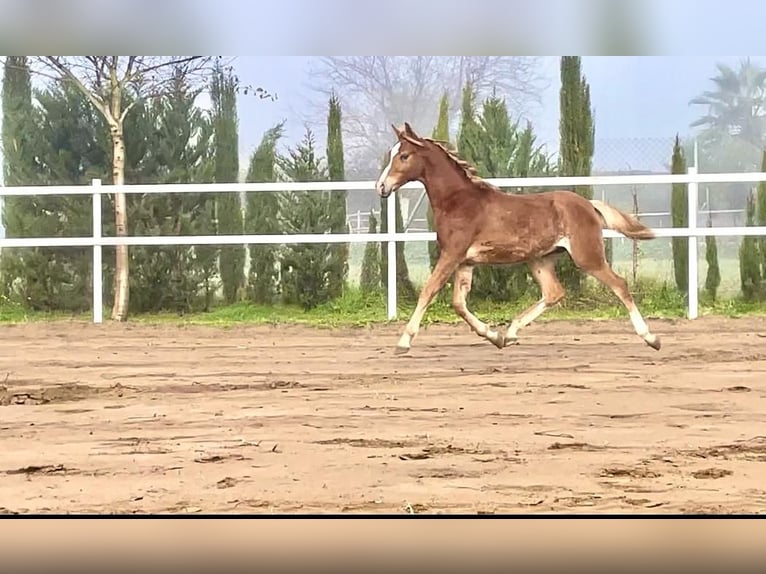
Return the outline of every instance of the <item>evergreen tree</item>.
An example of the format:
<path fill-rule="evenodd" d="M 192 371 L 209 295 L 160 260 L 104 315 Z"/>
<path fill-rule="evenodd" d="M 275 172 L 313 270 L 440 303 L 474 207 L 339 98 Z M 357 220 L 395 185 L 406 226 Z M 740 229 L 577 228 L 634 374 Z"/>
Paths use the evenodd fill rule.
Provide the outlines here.
<path fill-rule="evenodd" d="M 683 294 L 687 293 L 688 283 L 688 237 L 672 237 L 672 251 L 675 281 L 678 289 Z M 673 227 L 684 228 L 688 226 L 688 206 L 687 185 L 683 183 L 672 184 L 671 213 Z M 671 172 L 675 174 L 686 174 L 687 168 L 684 153 L 677 134 L 673 148 Z"/>
<path fill-rule="evenodd" d="M 163 91 L 166 86 L 167 72 L 183 70 L 189 76 L 206 65 L 211 57 L 191 56 L 165 58 L 137 56 L 97 56 L 77 57 L 43 56 L 36 58 L 38 63 L 46 67 L 49 73 L 48 77 L 57 81 L 79 89 L 87 101 L 95 107 L 108 127 L 111 146 L 112 170 L 112 183 L 119 187 L 125 183 L 126 163 L 125 125 L 131 108 L 129 100 L 131 94 L 155 95 Z M 114 302 L 111 318 L 121 321 L 127 320 L 129 296 L 129 263 L 128 246 L 123 244 L 115 247 Z M 112 195 L 115 221 L 114 230 L 118 236 L 128 235 L 128 219 L 127 194 L 117 187 Z"/>
<path fill-rule="evenodd" d="M 230 70 L 224 69 L 219 60 L 216 65 L 213 75 L 210 92 L 213 108 L 214 146 L 214 178 L 216 183 L 237 183 L 239 175 L 237 97 L 238 85 L 237 80 Z M 223 297 L 225 302 L 230 304 L 236 301 L 244 282 L 244 268 L 245 256 L 244 245 L 227 245 L 221 247 L 219 258 L 220 275 L 223 288 Z M 218 194 L 216 210 L 219 234 L 224 235 L 242 234 L 244 230 L 242 203 L 239 193 Z"/>
<path fill-rule="evenodd" d="M 479 122 L 480 131 L 474 147 L 475 151 L 475 164 L 478 171 L 483 177 L 503 177 L 510 173 L 511 159 L 516 147 L 516 126 L 512 125 L 505 101 L 494 94 L 484 101 Z"/>
<path fill-rule="evenodd" d="M 378 243 L 374 242 L 368 242 L 365 247 L 360 276 L 360 288 L 364 293 L 374 292 L 380 289 L 381 285 L 381 277 L 380 248 Z M 369 217 L 369 224 L 368 233 L 373 234 L 377 232 L 377 221 L 373 212 L 371 211 Z"/>
<path fill-rule="evenodd" d="M 759 226 L 766 226 L 766 182 L 759 182 L 758 186 L 757 197 L 756 219 Z M 760 258 L 760 267 L 761 277 L 766 279 L 766 237 L 758 237 L 758 247 Z M 761 171 L 766 173 L 766 148 L 763 152 L 762 159 Z"/>
<path fill-rule="evenodd" d="M 283 301 L 289 304 L 297 304 L 308 310 L 330 300 L 330 277 L 332 269 L 332 251 L 329 244 L 301 244 L 286 246 L 281 263 L 281 282 Z M 280 213 L 286 232 L 292 234 L 322 234 L 330 231 L 333 225 L 331 192 L 298 191 L 285 193 L 280 196 Z M 327 170 L 321 159 L 317 156 L 313 133 L 307 128 L 301 143 L 295 148 L 288 148 L 287 155 L 278 157 L 278 166 L 289 180 L 299 182 L 327 181 Z"/>
<path fill-rule="evenodd" d="M 250 256 L 250 264 L 248 282 L 250 299 L 257 304 L 272 304 L 277 291 L 278 283 L 278 247 L 273 245 L 254 244 L 249 246 Z M 277 193 L 267 192 L 248 193 L 245 225 L 247 234 L 278 234 L 281 230 L 279 220 L 279 201 Z M 252 155 L 246 181 L 250 183 L 276 182 L 277 143 L 283 137 L 285 121 L 282 121 L 265 132 L 257 149 Z"/>
<path fill-rule="evenodd" d="M 2 91 L 2 109 L 3 113 L 2 130 L 3 164 L 4 184 L 8 186 L 17 186 L 38 182 L 38 176 L 35 160 L 38 130 L 35 111 L 32 102 L 32 91 L 27 56 L 7 56 L 5 60 Z M 4 295 L 13 298 L 18 287 L 20 303 L 35 305 L 39 297 L 26 292 L 36 280 L 39 270 L 32 271 L 32 259 L 38 259 L 37 267 L 46 261 L 38 249 L 13 249 L 5 248 L 0 259 L 0 273 L 2 277 Z M 36 236 L 31 218 L 36 205 L 41 198 L 26 196 L 11 196 L 0 199 L 3 208 L 2 219 L 7 238 Z"/>
<path fill-rule="evenodd" d="M 445 144 L 450 145 L 449 124 L 449 103 L 448 94 L 445 92 L 440 101 L 439 114 L 437 123 L 432 133 L 432 138 Z M 439 257 L 439 244 L 435 241 L 428 244 L 429 257 L 431 270 L 434 268 Z M 433 211 L 429 202 L 427 209 L 427 221 L 429 231 L 434 232 Z"/>
<path fill-rule="evenodd" d="M 103 130 L 89 105 L 73 87 L 58 87 L 34 94 L 40 107 L 33 111 L 31 95 L 23 78 L 29 74 L 24 61 L 8 59 L 4 88 L 4 103 L 8 108 L 4 123 L 4 146 L 6 150 L 6 182 L 11 184 L 66 185 L 88 184 L 92 178 L 106 178 L 108 173 L 108 147 Z M 90 248 L 31 248 L 4 251 L 2 261 L 5 293 L 31 309 L 82 311 L 90 308 L 90 286 L 92 282 Z M 10 237 L 90 235 L 92 219 L 90 198 L 85 196 L 25 196 L 8 198 L 3 215 L 6 234 Z M 23 126 L 23 137 L 13 134 Z"/>
<path fill-rule="evenodd" d="M 715 236 L 707 236 L 705 240 L 705 253 L 707 265 L 707 271 L 705 283 L 705 289 L 711 300 L 715 301 L 717 296 L 717 290 L 720 285 L 721 277 L 718 259 L 717 244 Z M 707 224 L 709 228 L 712 226 L 712 221 L 709 219 Z"/>
<path fill-rule="evenodd" d="M 214 303 L 215 297 L 221 285 L 219 270 L 219 247 L 212 245 L 198 245 L 192 247 L 197 268 L 202 274 L 202 293 L 204 310 L 208 311 Z M 196 147 L 199 154 L 199 163 L 190 171 L 193 181 L 201 183 L 215 183 L 215 148 L 213 144 L 214 131 L 212 121 L 208 115 L 204 114 L 199 120 L 199 132 L 198 143 Z M 216 217 L 218 194 L 212 193 L 193 194 L 194 200 L 194 221 L 195 235 L 217 235 L 217 222 Z"/>
<path fill-rule="evenodd" d="M 329 180 L 334 181 L 345 181 L 344 153 L 341 127 L 342 123 L 342 112 L 339 99 L 334 95 L 329 99 L 329 108 L 327 124 L 328 131 L 327 138 L 327 161 Z M 329 296 L 332 300 L 342 295 L 348 272 L 348 258 L 349 248 L 348 244 L 331 244 L 330 248 L 331 258 L 329 276 Z M 331 232 L 335 234 L 348 233 L 347 216 L 347 191 L 332 191 L 330 195 L 331 225 Z"/>
<path fill-rule="evenodd" d="M 757 239 L 755 236 L 745 236 L 742 240 L 739 252 L 741 287 L 742 295 L 745 300 L 752 301 L 758 299 L 761 294 L 761 278 L 759 257 Z M 746 220 L 746 226 L 754 226 L 756 219 L 756 201 L 754 196 L 751 192 L 747 197 Z"/>
<path fill-rule="evenodd" d="M 468 82 L 463 89 L 461 109 L 461 118 L 460 127 L 457 140 L 457 148 L 461 156 L 464 160 L 475 164 L 479 154 L 475 148 L 479 140 L 480 127 L 476 119 L 476 93 L 472 84 Z"/>
<path fill-rule="evenodd" d="M 190 183 L 204 179 L 205 166 L 212 128 L 195 102 L 201 90 L 192 90 L 182 74 L 178 74 L 170 92 L 165 96 L 155 101 L 148 113 L 135 115 L 146 118 L 152 127 L 150 145 L 141 177 L 150 178 L 159 183 Z M 208 284 L 214 272 L 215 262 L 215 251 L 209 248 L 197 249 L 187 246 L 136 247 L 130 251 L 131 263 L 130 287 L 132 295 L 129 308 L 135 312 L 170 310 L 180 312 L 189 311 L 196 307 L 200 291 L 205 290 L 205 308 L 209 303 Z M 129 225 L 133 234 L 140 235 L 199 235 L 211 233 L 213 194 L 152 194 L 144 197 L 132 196 L 129 200 Z"/>
<path fill-rule="evenodd" d="M 582 73 L 580 56 L 563 56 L 560 61 L 560 76 L 561 80 L 560 97 L 560 134 L 559 175 L 564 176 L 589 176 L 591 172 L 592 159 L 594 151 L 594 136 L 595 130 L 590 98 L 589 86 Z M 582 285 L 582 275 L 570 258 L 566 257 L 558 260 L 559 275 L 565 288 L 575 297 L 580 294 Z M 573 191 L 588 199 L 592 199 L 592 186 L 575 186 Z"/>
<path fill-rule="evenodd" d="M 24 130 L 36 145 L 26 156 L 34 159 L 36 174 L 28 183 L 47 185 L 83 185 L 95 178 L 110 182 L 111 145 L 105 120 L 78 89 L 68 84 L 53 84 L 50 89 L 34 92 L 38 105 L 33 126 Z M 123 95 L 123 101 L 132 108 L 125 120 L 125 182 L 130 183 L 180 182 L 198 181 L 199 161 L 196 166 L 193 148 L 202 147 L 207 138 L 194 127 L 200 110 L 185 113 L 180 108 L 192 105 L 174 93 L 151 104 L 133 101 L 131 96 Z M 80 311 L 90 308 L 92 276 L 90 248 L 46 248 L 30 250 L 20 259 L 7 250 L 2 261 L 8 272 L 3 275 L 15 283 L 15 296 L 34 308 Z M 194 249 L 183 247 L 137 247 L 129 252 L 136 274 L 130 277 L 136 299 L 130 301 L 132 310 L 189 309 L 198 289 L 197 280 L 203 261 Z M 91 199 L 86 196 L 41 196 L 23 198 L 27 203 L 26 210 L 7 210 L 5 214 L 10 234 L 20 230 L 22 235 L 49 236 L 89 235 L 91 231 Z M 148 195 L 130 194 L 127 203 L 129 222 L 128 233 L 141 235 L 209 233 L 198 228 L 204 206 L 198 199 L 198 194 Z M 114 236 L 114 195 L 105 192 L 102 203 L 103 235 Z M 103 284 L 108 287 L 114 276 L 114 247 L 104 247 Z M 113 303 L 113 291 L 107 288 L 104 294 L 105 305 Z M 189 138 L 200 140 L 196 146 L 190 145 Z"/>
<path fill-rule="evenodd" d="M 35 158 L 35 148 L 37 143 L 34 139 L 36 134 L 35 113 L 32 102 L 32 90 L 27 56 L 8 56 L 5 58 L 2 91 L 2 108 L 3 112 L 2 133 L 4 185 L 9 186 L 23 185 L 36 180 L 37 172 Z"/>

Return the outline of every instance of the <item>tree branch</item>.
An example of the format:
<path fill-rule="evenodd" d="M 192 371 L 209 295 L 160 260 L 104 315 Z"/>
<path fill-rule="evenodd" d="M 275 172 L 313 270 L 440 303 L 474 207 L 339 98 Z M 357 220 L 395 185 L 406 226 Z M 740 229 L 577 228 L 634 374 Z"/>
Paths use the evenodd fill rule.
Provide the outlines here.
<path fill-rule="evenodd" d="M 127 84 L 130 81 L 133 68 L 138 58 L 137 56 L 128 56 L 128 62 L 125 73 L 123 76 L 122 81 L 123 85 Z"/>
<path fill-rule="evenodd" d="M 158 63 L 144 68 L 137 69 L 135 74 L 140 75 L 149 73 L 165 67 L 177 66 L 199 60 L 209 61 L 210 57 L 198 56 L 190 56 L 188 57 L 180 58 Z"/>
<path fill-rule="evenodd" d="M 43 56 L 41 62 L 46 63 L 61 74 L 58 79 L 72 82 L 87 98 L 99 111 L 109 123 L 115 122 L 116 118 L 113 118 L 107 105 L 97 97 L 82 82 L 67 66 L 60 62 L 60 57 L 56 56 Z"/>
<path fill-rule="evenodd" d="M 119 119 L 120 123 L 124 122 L 125 119 L 128 113 L 138 102 L 138 100 L 133 100 L 128 104 L 122 112 Z"/>

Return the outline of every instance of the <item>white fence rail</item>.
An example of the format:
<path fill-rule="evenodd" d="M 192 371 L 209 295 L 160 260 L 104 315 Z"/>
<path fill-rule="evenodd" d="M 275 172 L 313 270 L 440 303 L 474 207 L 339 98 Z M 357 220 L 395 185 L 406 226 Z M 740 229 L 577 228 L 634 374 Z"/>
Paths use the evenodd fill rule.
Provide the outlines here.
<path fill-rule="evenodd" d="M 387 312 L 389 320 L 397 317 L 396 271 L 396 243 L 404 241 L 436 241 L 435 232 L 395 233 L 394 195 L 388 197 L 387 233 L 374 233 L 263 235 L 157 236 L 102 237 L 103 228 L 101 204 L 102 195 L 120 191 L 128 194 L 265 192 L 346 190 L 374 192 L 374 181 L 338 182 L 294 182 L 227 184 L 160 184 L 113 186 L 101 187 L 101 180 L 93 180 L 93 186 L 40 186 L 0 187 L 0 196 L 45 195 L 91 195 L 93 203 L 93 235 L 85 237 L 0 238 L 0 247 L 93 247 L 93 321 L 100 324 L 103 320 L 102 246 L 119 245 L 148 246 L 193 245 L 304 244 L 385 242 L 387 246 Z M 505 189 L 539 187 L 556 188 L 578 185 L 621 185 L 686 184 L 688 191 L 688 228 L 653 228 L 658 237 L 689 237 L 688 292 L 688 318 L 693 319 L 698 316 L 698 238 L 706 236 L 766 236 L 766 227 L 697 227 L 698 187 L 699 183 L 757 183 L 766 180 L 766 173 L 722 173 L 698 174 L 695 167 L 690 167 L 687 174 L 564 177 L 496 178 L 488 181 Z M 605 229 L 603 237 L 623 237 L 618 233 Z M 423 189 L 421 184 L 407 184 L 404 189 Z"/>

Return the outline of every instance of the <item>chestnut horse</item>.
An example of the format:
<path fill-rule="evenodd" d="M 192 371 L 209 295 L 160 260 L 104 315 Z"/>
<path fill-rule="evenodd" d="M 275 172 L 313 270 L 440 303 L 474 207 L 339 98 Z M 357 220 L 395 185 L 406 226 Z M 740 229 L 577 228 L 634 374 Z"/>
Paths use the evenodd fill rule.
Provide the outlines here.
<path fill-rule="evenodd" d="M 406 122 L 402 129 L 392 126 L 398 139 L 390 152 L 390 160 L 377 180 L 376 190 L 383 199 L 408 182 L 418 181 L 423 184 L 429 197 L 440 253 L 438 261 L 420 293 L 416 307 L 397 345 L 396 354 L 408 352 L 428 306 L 450 276 L 454 274 L 453 308 L 475 333 L 501 349 L 518 341 L 518 332 L 564 298 L 565 290 L 556 276 L 555 261 L 566 250 L 577 266 L 609 287 L 624 304 L 636 333 L 653 349 L 660 350 L 660 338 L 651 333 L 628 289 L 626 281 L 611 269 L 605 257 L 602 228 L 615 230 L 630 238 L 642 240 L 654 238 L 653 232 L 630 215 L 599 201 L 586 199 L 572 192 L 561 190 L 522 195 L 504 193 L 478 176 L 475 168 L 452 153 L 437 141 L 418 136 Z M 467 308 L 466 299 L 471 289 L 473 266 L 481 264 L 510 264 L 526 262 L 541 290 L 542 298 L 513 319 L 505 334 L 494 330 L 478 318 Z"/>

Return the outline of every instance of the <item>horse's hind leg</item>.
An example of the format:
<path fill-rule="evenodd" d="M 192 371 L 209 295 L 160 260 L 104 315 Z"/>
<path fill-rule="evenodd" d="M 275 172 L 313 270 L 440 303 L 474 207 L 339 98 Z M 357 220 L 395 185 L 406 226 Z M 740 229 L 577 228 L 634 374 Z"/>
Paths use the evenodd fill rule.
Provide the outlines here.
<path fill-rule="evenodd" d="M 651 347 L 656 350 L 660 350 L 661 346 L 660 338 L 650 332 L 649 328 L 642 316 L 629 291 L 625 280 L 614 272 L 604 260 L 603 266 L 597 269 L 591 269 L 585 270 L 591 275 L 609 287 L 617 296 L 628 310 L 631 322 L 637 334 Z"/>
<path fill-rule="evenodd" d="M 476 334 L 490 341 L 497 347 L 502 349 L 504 346 L 504 339 L 502 335 L 496 331 L 491 329 L 467 308 L 467 296 L 471 289 L 473 271 L 473 267 L 468 264 L 462 264 L 455 272 L 454 276 L 453 307 L 455 311 L 471 328 Z"/>
<path fill-rule="evenodd" d="M 613 271 L 607 262 L 605 257 L 602 237 L 599 229 L 598 235 L 593 237 L 592 244 L 588 250 L 588 242 L 579 237 L 577 241 L 573 239 L 568 248 L 574 262 L 583 270 L 610 288 L 621 301 L 626 308 L 635 331 L 649 346 L 656 350 L 660 350 L 661 346 L 660 338 L 650 332 L 649 328 L 634 301 L 628 289 L 627 282 Z"/>
<path fill-rule="evenodd" d="M 546 310 L 561 301 L 565 295 L 565 290 L 556 276 L 555 269 L 557 254 L 552 254 L 543 258 L 530 261 L 528 265 L 533 277 L 540 287 L 542 296 L 540 300 L 526 309 L 514 319 L 505 334 L 505 346 L 516 343 L 518 338 L 518 331 L 527 326 L 539 317 Z"/>

